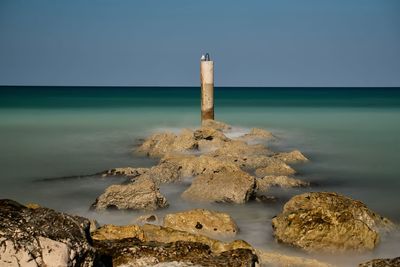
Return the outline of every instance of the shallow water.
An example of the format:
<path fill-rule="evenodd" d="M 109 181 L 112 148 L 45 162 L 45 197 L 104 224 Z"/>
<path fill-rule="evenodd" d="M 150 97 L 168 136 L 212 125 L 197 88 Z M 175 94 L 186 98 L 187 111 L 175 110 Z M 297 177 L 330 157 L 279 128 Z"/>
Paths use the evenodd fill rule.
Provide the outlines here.
<path fill-rule="evenodd" d="M 89 212 L 88 208 L 98 195 L 108 186 L 123 181 L 117 178 L 83 177 L 76 179 L 55 179 L 61 177 L 90 174 L 114 167 L 129 166 L 141 167 L 154 165 L 157 161 L 133 155 L 132 148 L 144 137 L 153 132 L 167 129 L 175 131 L 185 127 L 196 127 L 199 123 L 199 88 L 23 88 L 1 87 L 0 95 L 0 197 L 14 199 L 23 203 L 35 202 L 48 207 L 97 219 L 101 223 L 127 224 L 143 213 L 132 212 L 100 213 Z M 188 203 L 180 199 L 180 194 L 189 184 L 161 186 L 161 190 L 171 204 L 169 208 L 157 212 L 160 218 L 165 213 L 196 207 L 210 208 L 229 212 L 237 222 L 241 230 L 239 237 L 261 248 L 280 250 L 302 256 L 300 252 L 275 243 L 272 238 L 271 219 L 281 209 L 283 201 L 295 194 L 307 191 L 335 191 L 363 201 L 373 210 L 396 221 L 400 222 L 400 171 L 398 166 L 400 146 L 400 90 L 383 88 L 356 89 L 314 88 L 216 88 L 216 119 L 235 125 L 240 133 L 252 127 L 259 127 L 271 130 L 280 140 L 271 146 L 276 150 L 300 149 L 312 160 L 309 164 L 295 166 L 303 179 L 317 183 L 317 187 L 309 189 L 281 190 L 271 193 L 279 196 L 282 201 L 275 204 L 250 203 L 245 205 L 201 204 Z M 384 237 L 379 247 L 371 254 L 367 254 L 336 257 L 313 255 L 343 266 L 351 266 L 368 258 L 399 256 L 400 238 L 397 233 L 390 237 Z"/>

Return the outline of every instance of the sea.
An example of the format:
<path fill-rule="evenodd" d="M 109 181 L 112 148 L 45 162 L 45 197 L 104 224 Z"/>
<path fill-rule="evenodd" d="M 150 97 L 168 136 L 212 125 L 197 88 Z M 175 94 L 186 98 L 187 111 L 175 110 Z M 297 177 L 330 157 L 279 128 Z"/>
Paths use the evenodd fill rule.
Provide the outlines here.
<path fill-rule="evenodd" d="M 354 266 L 363 261 L 374 258 L 400 256 L 400 235 L 397 231 L 381 237 L 380 245 L 372 252 L 335 255 L 308 254 L 275 242 L 272 235 L 271 219 L 280 212 L 284 203 L 293 195 L 311 191 L 337 192 L 361 201 L 378 213 L 400 224 L 400 88 L 289 88 L 215 87 L 215 119 L 232 125 L 237 133 L 244 133 L 254 127 L 267 129 L 277 136 L 277 141 L 269 145 L 276 151 L 289 151 L 298 148 L 310 159 L 309 163 L 295 166 L 299 177 L 314 184 L 311 188 L 283 190 L 273 189 L 269 195 L 279 197 L 275 203 L 252 202 L 240 205 L 188 203 L 180 198 L 180 194 L 188 187 L 190 183 L 163 185 L 160 189 L 170 203 L 170 208 L 154 212 L 160 218 L 167 213 L 199 207 L 228 212 L 236 221 L 241 231 L 237 237 L 245 240 L 257 248 L 305 257 L 312 257 L 342 266 Z M 95 219 L 101 224 L 123 224 L 134 223 L 137 217 L 147 213 L 141 212 L 94 212 L 89 210 L 90 206 L 108 185 L 121 183 L 124 178 L 103 178 L 98 175 L 89 176 L 114 167 L 148 167 L 157 164 L 157 160 L 136 155 L 133 151 L 145 137 L 155 132 L 164 131 L 178 132 L 183 128 L 195 128 L 200 126 L 200 87 L 79 87 L 1 86 L 0 91 L 0 198 L 9 198 L 22 203 L 35 203 L 61 211 Z"/>

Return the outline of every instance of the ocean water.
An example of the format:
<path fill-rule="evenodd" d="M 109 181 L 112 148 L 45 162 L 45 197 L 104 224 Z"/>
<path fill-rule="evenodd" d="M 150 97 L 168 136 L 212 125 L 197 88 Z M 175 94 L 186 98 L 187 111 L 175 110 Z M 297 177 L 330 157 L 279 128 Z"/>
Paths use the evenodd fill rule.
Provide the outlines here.
<path fill-rule="evenodd" d="M 96 219 L 101 223 L 125 224 L 134 222 L 136 217 L 143 214 L 138 212 L 95 213 L 87 210 L 92 202 L 107 186 L 123 181 L 117 178 L 83 177 L 110 168 L 127 166 L 144 167 L 156 164 L 156 160 L 136 156 L 131 152 L 140 139 L 156 131 L 166 130 L 177 131 L 182 128 L 193 128 L 199 126 L 200 89 L 193 87 L 156 87 L 119 88 L 115 87 L 0 87 L 0 198 L 10 198 L 23 203 L 34 202 L 47 207 Z M 229 123 L 242 132 L 257 127 L 268 129 L 280 138 L 273 146 L 278 152 L 298 148 L 312 160 L 309 164 L 295 166 L 300 177 L 315 184 L 312 189 L 278 190 L 270 194 L 279 196 L 281 200 L 274 204 L 251 203 L 244 205 L 208 205 L 188 203 L 180 199 L 180 195 L 189 183 L 162 186 L 161 190 L 171 204 L 168 209 L 155 212 L 161 217 L 165 213 L 197 207 L 204 207 L 229 212 L 237 222 L 241 230 L 239 237 L 260 248 L 277 250 L 296 255 L 305 255 L 301 252 L 273 242 L 270 220 L 280 211 L 285 200 L 296 194 L 308 191 L 332 191 L 341 193 L 364 202 L 372 209 L 396 222 L 400 222 L 400 88 L 215 88 L 216 119 Z M 342 266 L 352 266 L 364 260 L 376 257 L 399 257 L 400 235 L 396 232 L 391 235 L 383 237 L 379 246 L 374 252 L 341 256 L 311 255 Z"/>

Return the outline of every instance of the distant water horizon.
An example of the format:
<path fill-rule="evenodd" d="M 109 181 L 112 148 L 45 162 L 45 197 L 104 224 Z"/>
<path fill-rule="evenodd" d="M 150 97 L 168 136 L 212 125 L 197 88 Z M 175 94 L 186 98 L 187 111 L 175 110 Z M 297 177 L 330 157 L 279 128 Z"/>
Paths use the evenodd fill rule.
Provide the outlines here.
<path fill-rule="evenodd" d="M 146 167 L 154 165 L 157 161 L 132 154 L 132 149 L 149 134 L 159 131 L 177 132 L 184 128 L 194 128 L 200 126 L 200 87 L 104 87 L 0 86 L 0 167 L 2 171 L 0 178 L 0 198 L 10 198 L 23 203 L 34 202 L 47 207 L 96 219 L 101 223 L 127 224 L 133 221 L 137 213 L 100 214 L 88 211 L 89 206 L 107 186 L 122 181 L 117 179 L 103 179 L 99 177 L 68 179 L 59 178 L 97 173 L 104 170 L 117 167 Z M 282 199 L 287 199 L 295 194 L 311 191 L 331 191 L 340 193 L 366 203 L 373 211 L 400 223 L 400 170 L 398 166 L 400 146 L 400 88 L 358 87 L 343 88 L 329 87 L 215 87 L 215 107 L 216 119 L 232 125 L 238 133 L 248 131 L 254 127 L 270 130 L 279 140 L 271 146 L 276 151 L 300 150 L 310 159 L 310 163 L 296 166 L 300 178 L 313 183 L 316 187 L 272 192 Z M 250 203 L 245 205 L 212 205 L 206 207 L 228 212 L 235 218 L 241 230 L 239 237 L 259 248 L 287 250 L 273 241 L 270 224 L 271 218 L 281 211 L 282 205 L 271 205 L 256 203 Z M 351 266 L 373 257 L 398 257 L 399 235 L 383 238 L 380 246 L 373 253 L 328 259 L 340 266 Z M 176 186 L 162 186 L 161 191 L 172 205 L 166 210 L 157 212 L 161 216 L 165 213 L 196 207 L 181 200 L 179 196 L 186 185 Z"/>

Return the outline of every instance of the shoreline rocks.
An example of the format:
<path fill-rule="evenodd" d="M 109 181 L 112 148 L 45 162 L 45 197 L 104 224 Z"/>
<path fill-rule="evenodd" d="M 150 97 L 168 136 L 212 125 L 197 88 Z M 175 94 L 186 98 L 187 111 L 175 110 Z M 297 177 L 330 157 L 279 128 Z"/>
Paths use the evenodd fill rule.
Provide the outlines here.
<path fill-rule="evenodd" d="M 193 209 L 195 210 L 190 210 L 171 214 L 167 214 L 164 218 L 163 226 L 190 233 L 204 235 L 209 237 L 232 238 L 237 234 L 239 230 L 236 224 L 232 218 L 227 213 L 219 212 L 203 209 Z"/>
<path fill-rule="evenodd" d="M 108 209 L 115 210 L 115 209 L 120 210 L 124 209 L 127 210 L 155 210 L 160 208 L 164 208 L 168 206 L 167 200 L 165 198 L 160 192 L 154 181 L 147 177 L 142 177 L 131 183 L 120 185 L 113 185 L 107 188 L 104 193 L 100 195 L 92 205 L 92 209 L 99 210 L 104 210 Z"/>
<path fill-rule="evenodd" d="M 297 247 L 307 251 L 321 251 L 330 253 L 350 250 L 357 251 L 372 250 L 379 243 L 379 229 L 382 227 L 386 228 L 393 226 L 389 220 L 378 215 L 371 211 L 363 203 L 335 193 L 321 192 L 313 192 L 295 196 L 288 201 L 284 206 L 282 213 L 273 218 L 272 225 L 275 237 L 277 241 Z"/>

